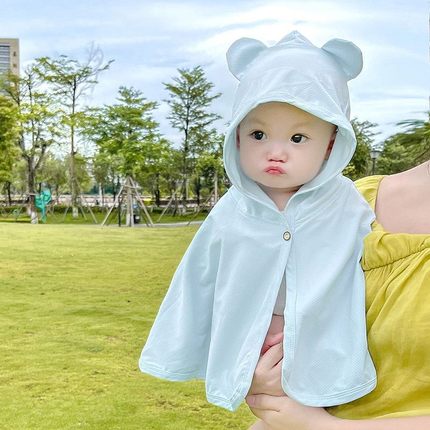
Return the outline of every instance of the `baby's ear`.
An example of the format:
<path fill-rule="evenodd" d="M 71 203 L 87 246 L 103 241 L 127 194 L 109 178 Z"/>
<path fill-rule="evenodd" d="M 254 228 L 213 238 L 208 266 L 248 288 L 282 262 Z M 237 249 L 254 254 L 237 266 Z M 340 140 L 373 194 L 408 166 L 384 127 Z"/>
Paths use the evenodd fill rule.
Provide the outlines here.
<path fill-rule="evenodd" d="M 228 50 L 226 55 L 229 69 L 234 76 L 240 80 L 243 74 L 247 67 L 261 52 L 267 48 L 262 42 L 254 39 L 248 38 L 241 38 L 233 43 Z"/>
<path fill-rule="evenodd" d="M 363 63 L 362 52 L 354 43 L 341 39 L 332 39 L 322 46 L 322 49 L 331 54 L 338 63 L 346 75 L 348 80 L 355 78 L 362 71 Z"/>

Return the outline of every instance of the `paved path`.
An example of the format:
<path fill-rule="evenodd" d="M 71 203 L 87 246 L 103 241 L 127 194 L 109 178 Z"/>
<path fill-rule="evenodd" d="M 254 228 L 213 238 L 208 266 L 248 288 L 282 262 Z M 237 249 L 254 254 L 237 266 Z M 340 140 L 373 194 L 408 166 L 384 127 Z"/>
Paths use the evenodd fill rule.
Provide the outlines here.
<path fill-rule="evenodd" d="M 201 220 L 197 221 L 193 221 L 189 222 L 189 221 L 173 223 L 158 223 L 154 224 L 155 229 L 156 228 L 173 227 L 186 227 L 190 225 L 199 225 L 203 223 L 203 222 L 204 221 Z M 147 226 L 144 222 L 143 224 L 138 224 L 134 226 L 138 227 L 147 227 Z"/>
<path fill-rule="evenodd" d="M 199 220 L 197 221 L 193 221 L 189 222 L 189 221 L 173 223 L 154 223 L 154 227 L 152 228 L 159 228 L 180 227 L 186 227 L 192 225 L 199 225 L 203 223 L 203 220 Z M 148 228 L 148 226 L 144 223 L 138 223 L 140 224 L 135 224 L 134 227 L 139 228 Z M 110 224 L 105 226 L 106 227 L 117 227 L 118 229 L 118 224 Z M 123 224 L 122 223 L 121 227 L 128 228 Z"/>

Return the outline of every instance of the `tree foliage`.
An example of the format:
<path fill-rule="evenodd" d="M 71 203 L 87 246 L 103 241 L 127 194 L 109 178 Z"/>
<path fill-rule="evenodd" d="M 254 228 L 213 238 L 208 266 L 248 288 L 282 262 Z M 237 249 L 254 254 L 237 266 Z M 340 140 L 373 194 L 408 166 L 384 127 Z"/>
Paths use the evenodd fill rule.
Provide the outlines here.
<path fill-rule="evenodd" d="M 200 153 L 197 159 L 193 179 L 193 188 L 197 199 L 197 203 L 200 204 L 200 196 L 202 192 L 206 192 L 207 196 L 213 193 L 216 187 L 218 195 L 222 194 L 225 190 L 225 179 L 226 177 L 223 165 L 223 149 L 224 135 L 220 134 L 213 128 L 207 138 L 207 142 L 206 149 Z"/>
<path fill-rule="evenodd" d="M 173 83 L 164 83 L 165 87 L 169 94 L 169 98 L 166 101 L 170 108 L 170 112 L 167 117 L 170 121 L 172 127 L 177 129 L 182 134 L 180 150 L 182 155 L 181 160 L 180 170 L 182 174 L 183 186 L 183 195 L 185 194 L 186 182 L 190 175 L 194 171 L 196 158 L 206 149 L 209 142 L 209 138 L 212 131 L 210 127 L 213 122 L 221 118 L 219 115 L 209 112 L 210 106 L 214 100 L 220 97 L 220 93 L 211 94 L 215 84 L 208 81 L 202 66 L 198 66 L 192 69 L 178 69 L 179 76 L 173 77 Z"/>
<path fill-rule="evenodd" d="M 51 154 L 48 154 L 42 166 L 38 175 L 38 182 L 42 183 L 50 189 L 51 193 L 55 193 L 57 200 L 60 195 L 66 188 L 68 180 L 67 175 L 67 166 L 64 160 L 58 158 Z"/>
<path fill-rule="evenodd" d="M 51 86 L 61 112 L 61 124 L 65 127 L 70 146 L 69 170 L 70 186 L 72 197 L 72 204 L 74 208 L 74 216 L 77 216 L 76 202 L 79 191 L 77 177 L 75 170 L 75 156 L 77 153 L 77 132 L 80 130 L 84 116 L 81 107 L 81 101 L 94 87 L 97 83 L 99 74 L 109 68 L 113 60 L 104 63 L 102 51 L 97 48 L 91 47 L 88 54 L 86 61 L 82 62 L 64 55 L 62 55 L 57 58 L 43 57 L 38 59 L 39 67 L 38 71 L 41 78 Z"/>
<path fill-rule="evenodd" d="M 19 151 L 21 158 L 25 160 L 26 166 L 27 193 L 30 195 L 28 211 L 31 215 L 33 223 L 38 221 L 34 207 L 34 195 L 36 191 L 36 177 L 49 148 L 56 143 L 59 136 L 58 121 L 58 113 L 55 108 L 51 94 L 45 88 L 38 72 L 40 64 L 38 60 L 26 67 L 21 77 L 8 72 L 0 82 L 0 87 L 4 94 L 16 105 L 16 116 L 19 126 L 19 136 L 16 140 L 16 146 Z"/>
<path fill-rule="evenodd" d="M 89 160 L 81 154 L 76 154 L 73 158 L 74 168 L 74 172 L 76 180 L 79 183 L 82 190 L 85 190 L 89 188 L 91 184 L 91 179 L 89 165 Z M 71 172 L 70 165 L 72 158 L 69 153 L 65 158 L 66 172 L 67 177 L 69 185 L 71 183 L 70 172 Z"/>
<path fill-rule="evenodd" d="M 20 130 L 18 119 L 18 109 L 15 103 L 10 98 L 0 94 L 0 151 L 1 155 L 0 160 L 0 183 L 10 183 L 12 180 L 12 173 L 14 164 L 17 162 L 19 154 L 17 143 L 19 138 Z"/>
<path fill-rule="evenodd" d="M 94 179 L 100 188 L 102 199 L 104 199 L 105 190 L 109 188 L 115 197 L 119 187 L 121 175 L 120 170 L 121 160 L 119 156 L 110 154 L 105 151 L 103 152 L 98 151 L 93 157 L 92 162 L 92 172 Z"/>
<path fill-rule="evenodd" d="M 353 158 L 345 169 L 343 173 L 351 179 L 354 180 L 358 179 L 371 173 L 371 161 L 370 152 L 373 146 L 374 138 L 377 134 L 373 129 L 376 127 L 376 124 L 366 121 L 360 121 L 355 118 L 351 121 L 357 141 L 357 146 Z"/>
<path fill-rule="evenodd" d="M 180 192 L 184 200 L 190 192 L 199 202 L 215 189 L 221 194 L 229 184 L 222 163 L 222 149 L 224 137 L 213 127 L 220 116 L 210 111 L 212 103 L 222 94 L 214 92 L 214 84 L 208 80 L 202 67 L 179 69 L 170 83 L 164 83 L 168 96 L 165 101 L 170 109 L 167 117 L 172 127 L 178 131 L 179 144 L 175 149 L 169 141 L 161 136 L 153 115 L 158 103 L 146 99 L 141 91 L 132 87 L 120 86 L 116 103 L 99 107 L 86 108 L 84 101 L 97 83 L 99 75 L 110 67 L 112 60 L 105 62 L 101 50 L 92 48 L 84 62 L 62 55 L 57 58 L 43 57 L 37 59 L 25 69 L 20 77 L 7 73 L 0 80 L 0 179 L 10 196 L 12 183 L 16 191 L 34 195 L 37 191 L 37 184 L 44 183 L 57 193 L 71 191 L 73 206 L 77 201 L 77 193 L 90 186 L 91 180 L 100 185 L 102 192 L 106 189 L 117 192 L 121 182 L 127 176 L 132 176 L 150 192 L 158 205 L 162 196 Z M 402 130 L 384 141 L 382 154 L 376 165 L 376 173 L 390 174 L 405 170 L 430 159 L 430 129 L 428 120 L 408 120 L 398 123 Z M 372 173 L 371 149 L 375 147 L 376 124 L 354 118 L 352 124 L 357 140 L 357 146 L 354 156 L 343 172 L 353 180 Z M 77 153 L 81 137 L 95 144 L 97 150 L 91 160 Z M 65 141 L 69 144 L 68 155 L 61 160 L 53 149 Z M 31 197 L 30 206 L 34 203 Z"/>
<path fill-rule="evenodd" d="M 98 146 L 100 152 L 117 157 L 118 169 L 123 177 L 134 176 L 143 171 L 151 169 L 167 144 L 159 137 L 158 124 L 153 118 L 153 112 L 157 105 L 153 102 L 147 101 L 142 92 L 133 88 L 120 87 L 116 104 L 88 110 L 85 131 L 86 137 Z"/>
<path fill-rule="evenodd" d="M 423 120 L 406 120 L 397 124 L 405 130 L 403 132 L 397 133 L 389 138 L 385 142 L 381 156 L 377 162 L 378 172 L 382 174 L 394 174 L 411 168 L 429 159 L 430 159 L 430 122 Z"/>

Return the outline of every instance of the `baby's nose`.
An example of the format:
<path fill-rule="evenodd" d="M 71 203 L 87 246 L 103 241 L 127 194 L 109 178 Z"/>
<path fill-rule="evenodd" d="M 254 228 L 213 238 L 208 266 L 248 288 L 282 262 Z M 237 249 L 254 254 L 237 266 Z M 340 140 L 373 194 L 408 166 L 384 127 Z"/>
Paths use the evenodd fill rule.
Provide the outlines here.
<path fill-rule="evenodd" d="M 268 159 L 272 161 L 276 161 L 285 162 L 287 159 L 287 145 L 281 142 L 274 142 L 270 147 L 268 153 Z"/>

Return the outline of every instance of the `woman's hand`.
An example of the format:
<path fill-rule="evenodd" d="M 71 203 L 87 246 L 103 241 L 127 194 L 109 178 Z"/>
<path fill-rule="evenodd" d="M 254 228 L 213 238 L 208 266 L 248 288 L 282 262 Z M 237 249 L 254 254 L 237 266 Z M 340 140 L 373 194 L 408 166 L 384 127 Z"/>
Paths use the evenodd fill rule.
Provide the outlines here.
<path fill-rule="evenodd" d="M 285 396 L 280 397 L 261 394 L 257 395 L 248 396 L 246 400 L 253 414 L 262 420 L 254 424 L 250 429 L 263 430 L 394 430 L 426 430 L 430 429 L 430 415 L 401 417 L 397 418 L 382 418 L 355 420 L 337 418 L 331 415 L 322 408 L 304 406 Z"/>
<path fill-rule="evenodd" d="M 269 394 L 275 396 L 284 396 L 285 394 L 281 385 L 281 375 L 283 352 L 282 342 L 270 347 L 260 358 L 257 364 L 254 374 L 250 390 L 249 390 L 248 395 L 257 394 Z"/>
<path fill-rule="evenodd" d="M 322 408 L 311 407 L 302 405 L 285 396 L 281 397 L 260 394 L 248 396 L 246 400 L 253 414 L 259 418 L 272 430 L 337 430 L 341 420 L 329 414 Z"/>

